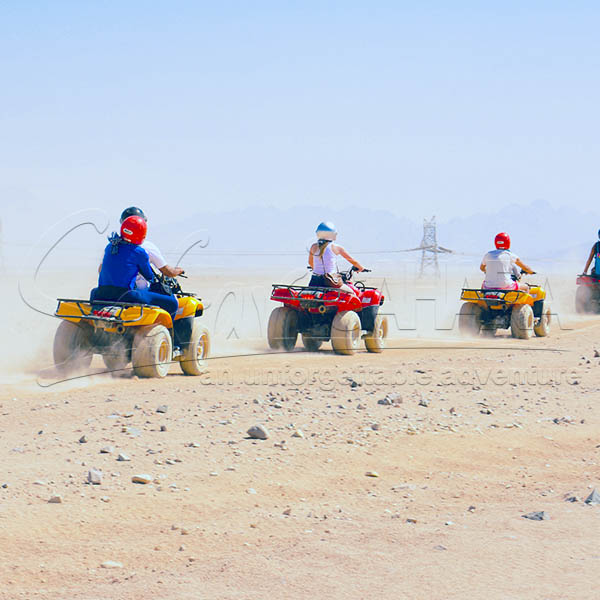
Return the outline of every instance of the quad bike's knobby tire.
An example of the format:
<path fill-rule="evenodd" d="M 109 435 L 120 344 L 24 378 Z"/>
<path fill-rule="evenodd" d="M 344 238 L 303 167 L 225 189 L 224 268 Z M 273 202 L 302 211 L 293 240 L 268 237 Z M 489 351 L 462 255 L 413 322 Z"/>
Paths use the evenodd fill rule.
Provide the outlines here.
<path fill-rule="evenodd" d="M 319 350 L 323 342 L 322 338 L 314 337 L 308 334 L 302 333 L 302 342 L 305 349 L 310 352 L 315 352 Z"/>
<path fill-rule="evenodd" d="M 195 319 L 189 343 L 180 359 L 180 366 L 184 374 L 188 375 L 197 376 L 201 375 L 206 372 L 206 368 L 205 359 L 208 358 L 210 350 L 210 339 L 208 330 Z"/>
<path fill-rule="evenodd" d="M 459 333 L 462 335 L 471 336 L 478 336 L 481 329 L 482 308 L 478 305 L 470 302 L 465 302 L 460 309 L 458 320 Z"/>
<path fill-rule="evenodd" d="M 587 286 L 579 286 L 576 291 L 575 302 L 576 308 L 576 312 L 580 314 L 586 314 L 594 312 L 593 307 L 593 291 Z"/>
<path fill-rule="evenodd" d="M 63 374 L 80 370 L 89 367 L 93 358 L 93 354 L 89 338 L 89 332 L 86 326 L 62 320 L 58 327 L 54 338 L 53 349 L 53 357 L 56 368 Z"/>
<path fill-rule="evenodd" d="M 348 355 L 352 355 L 358 350 L 361 337 L 361 324 L 357 313 L 353 311 L 343 311 L 336 314 L 332 322 L 331 329 L 331 341 L 334 352 L 338 354 Z"/>
<path fill-rule="evenodd" d="M 513 337 L 521 339 L 530 339 L 533 333 L 534 317 L 532 307 L 526 304 L 521 304 L 513 307 L 511 315 L 511 332 Z"/>
<path fill-rule="evenodd" d="M 157 377 L 161 378 L 166 376 L 169 370 L 172 357 L 172 340 L 168 329 L 162 325 L 156 324 L 151 326 L 141 327 L 135 334 L 133 343 L 132 360 L 135 375 L 142 377 Z"/>
<path fill-rule="evenodd" d="M 127 340 L 123 337 L 118 337 L 115 341 L 102 355 L 104 363 L 108 371 L 118 376 L 127 366 L 131 360 L 131 354 Z"/>
<path fill-rule="evenodd" d="M 296 311 L 288 307 L 282 306 L 274 309 L 270 316 L 268 326 L 268 342 L 271 349 L 283 349 L 290 352 L 295 347 L 298 335 L 298 316 Z"/>
<path fill-rule="evenodd" d="M 549 335 L 551 326 L 551 310 L 549 306 L 544 303 L 542 314 L 538 322 L 534 327 L 534 331 L 536 336 L 541 337 L 545 337 Z"/>
<path fill-rule="evenodd" d="M 365 346 L 368 352 L 377 353 L 381 353 L 385 347 L 385 339 L 387 338 L 388 330 L 388 321 L 386 316 L 382 315 L 377 315 L 375 319 L 373 331 L 369 332 L 364 338 Z"/>

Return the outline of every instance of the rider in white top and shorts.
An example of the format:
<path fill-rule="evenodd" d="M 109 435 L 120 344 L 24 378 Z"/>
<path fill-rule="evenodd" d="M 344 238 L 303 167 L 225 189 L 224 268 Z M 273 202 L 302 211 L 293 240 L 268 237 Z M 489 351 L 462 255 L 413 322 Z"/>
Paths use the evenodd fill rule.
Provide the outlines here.
<path fill-rule="evenodd" d="M 483 289 L 495 289 L 528 291 L 529 287 L 527 284 L 516 281 L 520 276 L 521 269 L 527 273 L 533 273 L 532 269 L 522 262 L 519 257 L 510 251 L 510 237 L 505 233 L 499 233 L 495 239 L 495 243 L 496 249 L 489 252 L 483 257 L 480 268 L 485 274 L 485 279 L 483 283 Z"/>
<path fill-rule="evenodd" d="M 344 248 L 334 243 L 334 241 L 337 237 L 337 232 L 334 224 L 330 222 L 321 222 L 316 230 L 318 241 L 311 246 L 308 259 L 309 265 L 313 272 L 309 286 L 326 287 L 331 287 L 331 284 L 324 275 L 338 275 L 337 256 L 341 256 L 353 265 L 359 272 L 363 270 L 362 265 L 348 254 Z M 347 292 L 354 293 L 351 288 L 343 284 L 339 289 Z"/>

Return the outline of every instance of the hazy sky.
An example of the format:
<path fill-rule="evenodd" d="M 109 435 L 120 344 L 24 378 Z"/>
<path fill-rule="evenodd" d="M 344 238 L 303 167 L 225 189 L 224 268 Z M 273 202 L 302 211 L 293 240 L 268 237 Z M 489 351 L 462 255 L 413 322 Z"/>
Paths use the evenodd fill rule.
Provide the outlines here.
<path fill-rule="evenodd" d="M 245 2 L 105 2 L 8 0 L 0 4 L 0 213 L 18 210 L 49 215 L 97 205 L 115 213 L 125 206 L 137 203 L 164 221 L 206 209 L 219 210 L 251 205 L 368 205 L 415 218 L 436 213 L 441 220 L 542 198 L 557 206 L 573 203 L 594 211 L 598 204 L 599 171 L 600 5 L 596 2 L 351 2 Z"/>

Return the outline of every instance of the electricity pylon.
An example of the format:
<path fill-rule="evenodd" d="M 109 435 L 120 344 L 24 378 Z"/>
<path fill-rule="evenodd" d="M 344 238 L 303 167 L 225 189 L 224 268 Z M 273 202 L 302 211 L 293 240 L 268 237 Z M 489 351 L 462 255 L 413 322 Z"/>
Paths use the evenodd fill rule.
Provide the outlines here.
<path fill-rule="evenodd" d="M 453 251 L 438 245 L 437 240 L 436 223 L 435 216 L 428 220 L 424 218 L 423 225 L 423 238 L 420 246 L 409 250 L 414 251 L 421 251 L 421 262 L 419 274 L 419 278 L 424 277 L 431 269 L 437 279 L 440 275 L 438 259 L 438 254 L 442 254 L 453 253 Z"/>

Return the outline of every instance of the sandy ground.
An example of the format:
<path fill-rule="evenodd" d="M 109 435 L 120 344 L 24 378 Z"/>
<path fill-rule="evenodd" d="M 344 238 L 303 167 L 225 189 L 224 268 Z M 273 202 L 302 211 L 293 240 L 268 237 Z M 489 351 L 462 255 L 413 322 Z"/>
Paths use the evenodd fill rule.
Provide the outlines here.
<path fill-rule="evenodd" d="M 183 377 L 175 366 L 164 381 L 105 375 L 97 358 L 92 366 L 92 374 L 58 384 L 48 367 L 54 321 L 31 311 L 13 311 L 5 323 L 0 383 L 0 598 L 99 599 L 412 598 L 569 599 L 598 598 L 600 508 L 582 502 L 600 483 L 599 389 L 600 319 L 581 320 L 559 309 L 551 337 L 521 341 L 500 333 L 496 338 L 463 341 L 451 327 L 458 304 L 452 286 L 412 290 L 412 297 L 390 279 L 385 282 L 394 323 L 388 349 L 381 355 L 334 356 L 328 348 L 319 353 L 271 354 L 260 334 L 271 306 L 266 301 L 270 278 L 230 295 L 236 280 L 223 277 L 206 290 L 208 324 L 214 335 L 214 356 L 204 377 Z M 572 305 L 572 287 L 557 286 L 553 306 Z M 267 427 L 269 439 L 249 440 L 245 431 L 257 423 Z M 37 298 L 29 292 L 33 305 L 53 308 L 54 289 Z M 85 482 L 91 467 L 103 471 L 100 486 Z M 521 515 L 544 510 L 550 519 L 534 522 Z M 148 485 L 131 482 L 138 473 L 151 476 Z M 120 564 L 112 569 L 101 566 L 107 560 Z M 47 501 L 60 494 L 61 504 Z M 439 305 L 431 308 L 432 292 Z M 116 460 L 121 452 L 131 460 Z"/>

